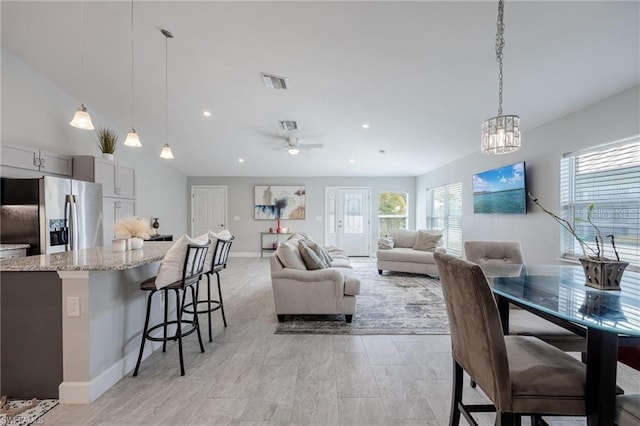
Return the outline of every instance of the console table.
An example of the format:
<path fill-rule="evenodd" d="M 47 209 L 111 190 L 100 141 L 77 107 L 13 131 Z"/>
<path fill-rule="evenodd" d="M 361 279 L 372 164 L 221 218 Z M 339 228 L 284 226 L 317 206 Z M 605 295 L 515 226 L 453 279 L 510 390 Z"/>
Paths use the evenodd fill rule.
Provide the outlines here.
<path fill-rule="evenodd" d="M 260 252 L 261 258 L 264 257 L 264 251 L 274 251 L 281 242 L 286 240 L 292 233 L 276 233 L 264 232 L 259 234 L 261 235 L 260 242 Z M 264 245 L 267 244 L 267 246 Z"/>
<path fill-rule="evenodd" d="M 147 240 L 144 241 L 173 241 L 173 235 L 165 235 L 159 234 L 158 235 L 154 235 L 150 236 Z"/>

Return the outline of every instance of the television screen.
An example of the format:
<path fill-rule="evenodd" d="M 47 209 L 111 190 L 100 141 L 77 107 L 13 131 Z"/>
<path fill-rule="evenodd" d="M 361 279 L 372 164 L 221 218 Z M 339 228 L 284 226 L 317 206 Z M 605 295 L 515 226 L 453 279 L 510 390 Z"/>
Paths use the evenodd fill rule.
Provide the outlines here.
<path fill-rule="evenodd" d="M 503 213 L 507 214 L 518 213 L 526 213 L 525 162 L 518 163 L 482 172 L 473 175 L 473 193 L 474 213 Z"/>

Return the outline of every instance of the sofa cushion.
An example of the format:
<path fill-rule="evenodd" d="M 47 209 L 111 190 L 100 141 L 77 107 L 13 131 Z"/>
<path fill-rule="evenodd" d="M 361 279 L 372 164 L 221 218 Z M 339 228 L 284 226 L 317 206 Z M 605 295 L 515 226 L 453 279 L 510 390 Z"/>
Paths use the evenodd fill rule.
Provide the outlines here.
<path fill-rule="evenodd" d="M 303 270 L 307 269 L 305 264 L 300 254 L 298 247 L 292 243 L 287 241 L 279 245 L 275 253 L 280 261 L 284 266 L 285 268 L 289 268 Z"/>
<path fill-rule="evenodd" d="M 442 238 L 442 234 L 440 231 L 436 231 L 418 230 L 417 235 L 416 241 L 413 247 L 414 250 L 427 251 L 433 252 L 440 242 Z"/>
<path fill-rule="evenodd" d="M 403 262 L 421 263 L 428 264 L 435 264 L 435 261 L 433 257 L 433 252 L 414 250 L 411 248 L 403 248 L 395 247 L 394 249 L 388 250 L 380 250 L 376 253 L 379 260 Z"/>
<path fill-rule="evenodd" d="M 384 237 L 378 239 L 378 249 L 382 250 L 386 250 L 394 248 L 394 239 L 391 237 Z"/>
<path fill-rule="evenodd" d="M 333 267 L 341 268 L 352 269 L 349 259 L 336 258 L 330 262 L 330 266 Z"/>
<path fill-rule="evenodd" d="M 417 231 L 401 229 L 395 229 L 389 231 L 389 236 L 393 238 L 395 247 L 409 248 L 413 247 L 416 241 L 417 235 Z"/>
<path fill-rule="evenodd" d="M 298 248 L 303 261 L 307 269 L 310 270 L 324 269 L 328 267 L 324 260 L 319 256 L 306 244 L 304 240 L 300 240 L 298 243 Z"/>
<path fill-rule="evenodd" d="M 304 240 L 304 241 L 308 247 L 312 249 L 316 254 L 319 257 L 328 265 L 330 265 L 332 260 L 331 256 L 329 255 L 327 251 L 320 246 L 314 241 L 309 238 Z"/>

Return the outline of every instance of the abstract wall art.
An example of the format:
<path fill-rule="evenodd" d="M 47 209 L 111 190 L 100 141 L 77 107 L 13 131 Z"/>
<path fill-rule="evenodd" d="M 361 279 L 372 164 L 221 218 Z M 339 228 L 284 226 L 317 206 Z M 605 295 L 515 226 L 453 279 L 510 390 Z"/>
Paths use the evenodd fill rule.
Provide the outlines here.
<path fill-rule="evenodd" d="M 305 219 L 306 203 L 306 193 L 305 186 L 286 186 L 264 185 L 255 185 L 254 190 L 255 219 L 261 219 L 270 220 L 280 218 L 284 220 L 300 220 Z"/>

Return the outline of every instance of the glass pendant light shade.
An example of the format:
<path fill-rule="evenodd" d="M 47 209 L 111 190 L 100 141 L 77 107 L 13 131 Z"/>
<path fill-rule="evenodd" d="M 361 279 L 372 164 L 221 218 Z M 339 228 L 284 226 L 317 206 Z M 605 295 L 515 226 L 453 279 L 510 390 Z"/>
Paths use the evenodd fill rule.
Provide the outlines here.
<path fill-rule="evenodd" d="M 289 154 L 292 155 L 297 155 L 299 153 L 299 149 L 297 148 L 289 148 L 288 151 Z"/>
<path fill-rule="evenodd" d="M 160 156 L 161 158 L 170 159 L 174 159 L 174 156 L 172 152 L 171 148 L 168 143 L 165 143 L 165 144 L 162 149 Z"/>
<path fill-rule="evenodd" d="M 515 115 L 502 115 L 486 119 L 482 126 L 481 152 L 484 154 L 493 155 L 507 154 L 518 150 L 521 146 L 520 117 Z"/>
<path fill-rule="evenodd" d="M 133 128 L 132 128 L 129 133 L 128 133 L 124 142 L 125 147 L 126 146 L 133 147 L 141 147 L 142 145 L 135 129 Z"/>
<path fill-rule="evenodd" d="M 88 130 L 94 130 L 94 126 L 93 126 L 91 118 L 83 103 L 77 110 L 74 115 L 73 118 L 69 124 L 74 127 L 81 129 Z"/>

